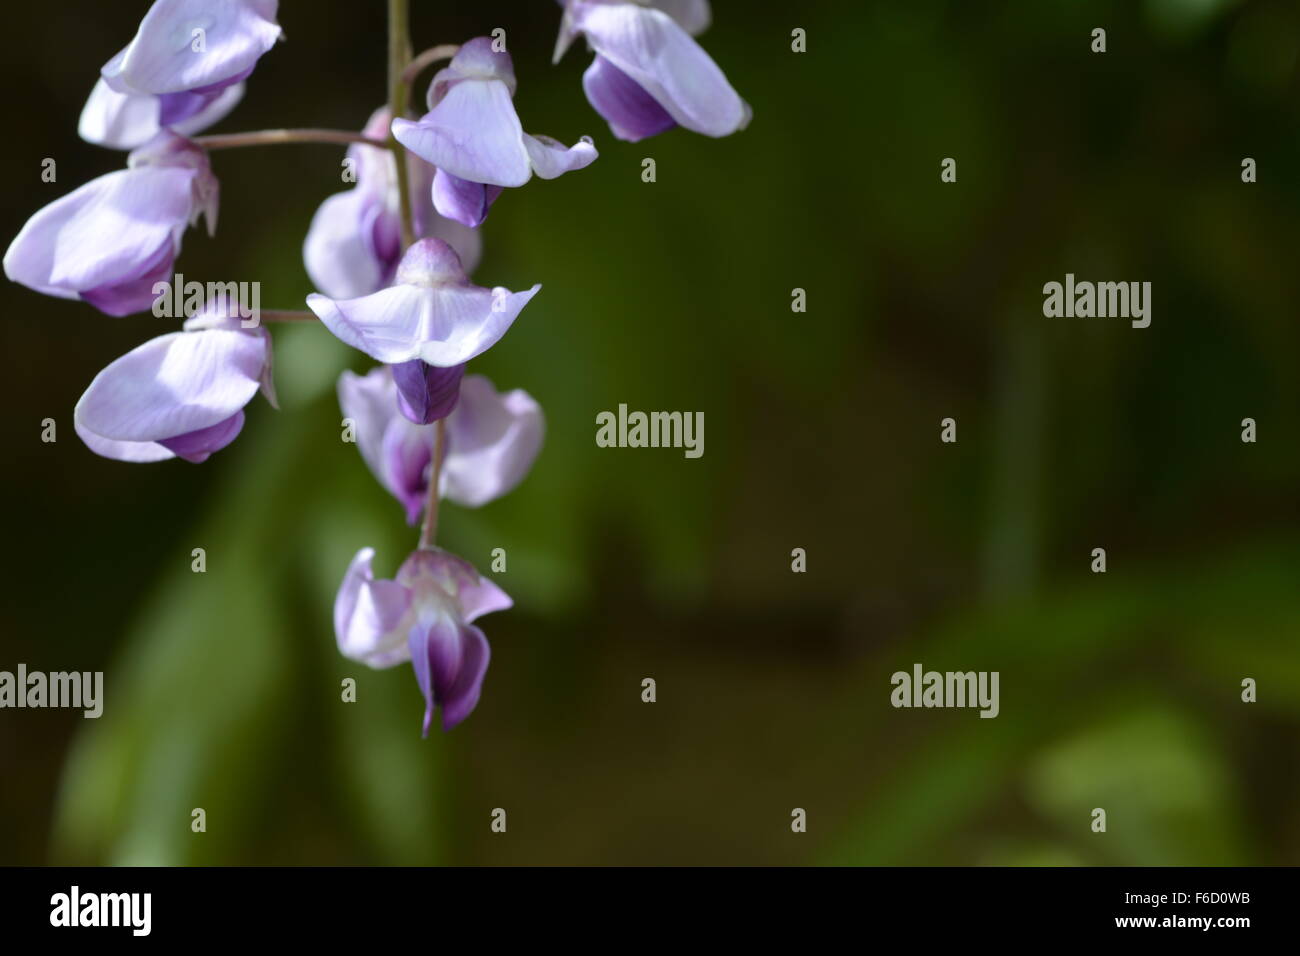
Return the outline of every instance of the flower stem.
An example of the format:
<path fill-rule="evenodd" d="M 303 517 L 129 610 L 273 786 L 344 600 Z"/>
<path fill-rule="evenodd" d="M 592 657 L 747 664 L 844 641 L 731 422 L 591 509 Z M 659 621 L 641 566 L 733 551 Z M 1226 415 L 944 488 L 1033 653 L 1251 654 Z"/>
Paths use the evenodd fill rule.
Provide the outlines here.
<path fill-rule="evenodd" d="M 261 310 L 259 314 L 260 320 L 266 322 L 312 322 L 319 321 L 318 316 L 311 311 L 299 310 Z"/>
<path fill-rule="evenodd" d="M 211 150 L 291 143 L 317 143 L 340 144 L 363 143 L 382 148 L 388 146 L 387 142 L 370 138 L 361 134 L 346 131 L 325 129 L 277 129 L 196 137 L 192 141 L 206 149 Z"/>
<path fill-rule="evenodd" d="M 402 78 L 411 58 L 411 46 L 409 36 L 409 0 L 388 0 L 389 18 L 388 80 L 389 90 L 389 111 L 391 119 L 406 117 L 410 87 Z M 388 146 L 394 156 L 401 217 L 402 244 L 404 249 L 415 243 L 415 235 L 410 194 L 409 173 L 404 149 L 389 130 Z"/>
<path fill-rule="evenodd" d="M 434 549 L 438 522 L 440 476 L 445 438 L 445 419 L 439 419 L 435 425 L 434 447 L 427 503 L 418 548 L 425 550 Z"/>
<path fill-rule="evenodd" d="M 459 50 L 459 46 L 454 44 L 442 44 L 425 50 L 411 60 L 403 72 L 402 81 L 408 88 L 408 94 L 415 81 L 423 70 L 434 63 L 447 59 L 453 58 Z"/>

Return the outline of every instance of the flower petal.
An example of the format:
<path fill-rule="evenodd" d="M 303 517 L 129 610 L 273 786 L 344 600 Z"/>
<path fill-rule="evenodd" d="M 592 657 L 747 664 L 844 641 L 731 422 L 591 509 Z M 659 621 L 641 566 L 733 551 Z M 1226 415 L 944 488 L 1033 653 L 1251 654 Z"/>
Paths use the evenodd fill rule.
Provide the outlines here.
<path fill-rule="evenodd" d="M 395 267 L 395 262 L 384 262 L 376 252 L 373 236 L 377 217 L 384 213 L 382 204 L 366 190 L 356 188 L 328 197 L 315 213 L 303 246 L 304 265 L 315 287 L 333 298 L 353 298 L 368 295 L 380 289 Z"/>
<path fill-rule="evenodd" d="M 315 294 L 307 297 L 307 305 L 339 339 L 378 360 L 392 365 L 418 358 L 432 365 L 443 367 L 464 364 L 497 343 L 541 285 L 517 294 L 499 287 L 491 291 L 470 285 L 447 285 L 431 287 L 400 284 L 366 297 L 337 301 Z"/>
<path fill-rule="evenodd" d="M 397 388 L 398 408 L 407 419 L 418 425 L 425 425 L 447 417 L 455 407 L 459 396 L 460 385 L 465 366 L 459 365 L 446 368 L 431 366 L 419 360 L 392 365 L 392 374 Z"/>
<path fill-rule="evenodd" d="M 342 655 L 377 668 L 393 666 L 409 658 L 409 648 L 405 632 L 400 628 L 411 602 L 410 591 L 393 580 L 375 580 L 371 566 L 375 552 L 369 547 L 360 550 L 351 562 L 339 589 L 334 608 L 334 621 L 338 645 Z"/>
<path fill-rule="evenodd" d="M 434 709 L 441 702 L 452 687 L 461 668 L 463 653 L 460 623 L 448 615 L 435 612 L 427 612 L 420 615 L 409 631 L 408 647 L 417 682 L 425 698 L 426 706 L 423 722 L 422 735 L 427 737 L 432 721 Z"/>
<path fill-rule="evenodd" d="M 29 219 L 7 250 L 4 262 L 6 275 L 16 282 L 45 293 L 67 296 L 115 286 L 142 277 L 159 267 L 160 255 L 176 252 L 193 205 L 192 185 L 197 171 L 180 167 L 146 165 L 103 175 L 43 208 Z"/>
<path fill-rule="evenodd" d="M 133 41 L 103 69 L 105 78 L 117 88 L 129 92 L 161 94 L 195 90 L 218 84 L 247 73 L 282 35 L 276 20 L 278 0 L 156 0 L 142 21 Z M 202 49 L 198 51 L 198 30 L 202 30 Z"/>
<path fill-rule="evenodd" d="M 435 174 L 432 187 L 432 199 L 434 207 L 441 216 L 471 229 L 477 228 L 486 218 L 491 205 L 502 191 L 502 187 L 464 180 L 439 168 Z"/>
<path fill-rule="evenodd" d="M 548 136 L 535 136 L 524 134 L 524 143 L 537 176 L 548 180 L 556 178 L 566 172 L 583 168 L 589 165 L 599 156 L 589 136 L 584 137 L 572 147 L 566 147 L 558 141 Z"/>
<path fill-rule="evenodd" d="M 707 30 L 711 23 L 711 12 L 709 0 L 648 0 L 648 5 L 658 8 L 667 14 L 693 37 Z"/>
<path fill-rule="evenodd" d="M 583 75 L 584 92 L 594 109 L 609 123 L 611 130 L 618 139 L 635 142 L 666 131 L 678 125 L 672 116 L 641 86 L 603 57 L 597 56 Z"/>
<path fill-rule="evenodd" d="M 423 512 L 427 498 L 430 467 L 432 461 L 434 438 L 432 426 L 419 426 L 399 415 L 394 417 L 385 430 L 381 447 L 381 482 L 404 508 L 408 525 L 415 526 Z"/>
<path fill-rule="evenodd" d="M 352 420 L 357 445 L 363 459 L 377 478 L 384 484 L 382 448 L 389 423 L 399 416 L 396 404 L 396 390 L 389 369 L 380 365 L 362 377 L 346 369 L 340 376 L 337 389 L 340 405 L 344 418 Z"/>
<path fill-rule="evenodd" d="M 480 698 L 482 684 L 490 659 L 490 649 L 485 635 L 476 626 L 466 623 L 460 627 L 461 658 L 455 679 L 441 699 L 443 731 L 449 731 L 471 714 Z"/>
<path fill-rule="evenodd" d="M 522 389 L 499 395 L 488 378 L 473 374 L 462 381 L 460 404 L 447 420 L 447 452 L 441 471 L 440 494 L 466 507 L 479 507 L 509 492 L 523 480 L 540 450 L 544 434 L 544 420 L 540 405 Z"/>
<path fill-rule="evenodd" d="M 397 140 L 425 161 L 462 179 L 492 185 L 515 187 L 525 184 L 533 171 L 523 141 L 523 132 L 506 83 L 493 79 L 466 79 L 452 85 L 438 104 L 417 122 L 400 118 L 393 120 L 392 131 Z"/>
<path fill-rule="evenodd" d="M 176 455 L 192 463 L 203 463 L 213 453 L 220 450 L 233 442 L 242 429 L 246 417 L 241 409 L 224 421 L 211 426 L 166 439 L 162 439 L 158 443 Z"/>
<path fill-rule="evenodd" d="M 693 131 L 716 137 L 728 135 L 747 126 L 752 112 L 734 90 L 717 64 L 671 17 L 659 10 L 629 3 L 608 4 L 578 0 L 568 9 L 575 26 L 585 34 L 592 48 L 649 93 L 678 124 Z"/>
<path fill-rule="evenodd" d="M 107 440 L 131 442 L 160 442 L 219 425 L 238 413 L 258 391 L 267 355 L 266 337 L 222 329 L 209 329 L 204 331 L 171 333 L 145 343 L 113 362 L 98 374 L 75 407 L 74 418 L 81 428 Z"/>

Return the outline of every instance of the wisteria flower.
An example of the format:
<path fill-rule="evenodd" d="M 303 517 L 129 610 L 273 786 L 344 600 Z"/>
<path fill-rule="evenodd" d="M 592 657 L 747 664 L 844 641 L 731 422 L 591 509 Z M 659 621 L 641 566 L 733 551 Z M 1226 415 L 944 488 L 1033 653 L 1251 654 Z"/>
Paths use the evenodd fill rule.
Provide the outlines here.
<path fill-rule="evenodd" d="M 132 150 L 146 143 L 165 127 L 183 136 L 193 136 L 224 118 L 242 99 L 245 87 L 241 81 L 210 94 L 173 94 L 162 97 L 145 94 L 122 93 L 115 90 L 102 78 L 94 86 L 80 117 L 77 133 L 88 142 L 113 149 Z"/>
<path fill-rule="evenodd" d="M 352 189 L 326 198 L 314 216 L 304 244 L 304 264 L 316 288 L 332 298 L 353 298 L 368 295 L 391 284 L 402 253 L 400 235 L 400 202 L 395 159 L 390 150 L 358 143 L 347 150 L 357 178 Z M 433 208 L 430 191 L 435 170 L 422 160 L 407 153 L 413 220 L 416 236 L 440 238 L 454 247 L 466 272 L 472 272 L 481 256 L 481 238 L 476 231 L 438 215 Z M 388 109 L 382 107 L 373 114 L 362 133 L 373 139 L 386 139 L 390 126 Z"/>
<path fill-rule="evenodd" d="M 503 188 L 523 186 L 534 174 L 549 180 L 571 170 L 584 168 L 597 158 L 597 152 L 588 138 L 568 148 L 552 138 L 524 133 L 512 101 L 517 85 L 511 58 L 505 51 L 493 51 L 493 40 L 480 36 L 463 45 L 446 68 L 436 74 L 427 94 L 428 111 L 418 122 L 396 117 L 391 130 L 401 144 L 436 168 L 432 191 L 433 204 L 440 214 L 472 228 L 480 225 Z"/>
<path fill-rule="evenodd" d="M 444 369 L 463 364 L 486 351 L 500 339 L 541 286 L 517 293 L 498 287 L 490 290 L 470 284 L 455 251 L 445 241 L 430 238 L 417 241 L 405 253 L 396 272 L 396 284 L 371 295 L 338 301 L 316 293 L 307 297 L 307 305 L 337 338 L 381 362 L 393 364 L 419 360 Z"/>
<path fill-rule="evenodd" d="M 113 362 L 97 375 L 74 408 L 74 428 L 88 447 L 101 456 L 132 462 L 149 462 L 178 457 L 197 464 L 232 442 L 243 428 L 244 408 L 260 389 L 274 405 L 275 400 L 270 378 L 271 358 L 270 336 L 264 328 L 243 329 L 238 320 L 207 310 L 186 322 L 183 330 L 154 338 Z"/>
<path fill-rule="evenodd" d="M 709 25 L 708 3 L 685 0 L 656 0 L 653 6 L 618 0 L 566 0 L 555 56 L 557 62 L 578 35 L 584 36 L 597 56 L 582 78 L 588 101 L 609 124 L 616 138 L 634 142 L 678 126 L 712 137 L 724 137 L 747 127 L 752 110 L 730 85 L 722 70 L 690 36 Z"/>
<path fill-rule="evenodd" d="M 374 549 L 362 548 L 353 559 L 339 589 L 333 612 L 339 650 L 347 657 L 381 669 L 410 660 L 426 703 L 422 732 L 427 737 L 436 708 L 441 708 L 443 730 L 450 730 L 468 716 L 477 705 L 490 656 L 488 640 L 473 622 L 484 614 L 512 607 L 512 600 L 465 560 L 436 548 L 414 551 L 403 563 L 394 580 L 375 579 L 372 569 Z"/>
<path fill-rule="evenodd" d="M 211 233 L 215 228 L 219 188 L 204 151 L 189 140 L 164 130 L 152 142 L 130 154 L 127 169 L 101 176 L 40 210 L 28 221 L 7 250 L 4 260 L 5 274 L 14 281 L 55 297 L 85 300 L 107 314 L 119 316 L 148 309 L 155 297 L 154 285 L 170 279 L 183 232 L 203 214 Z"/>
<path fill-rule="evenodd" d="M 134 148 L 164 127 L 191 134 L 218 120 L 238 102 L 241 82 L 250 75 L 258 59 L 274 45 L 283 32 L 276 21 L 279 0 L 156 0 L 142 21 L 133 40 L 101 69 L 101 77 L 84 108 L 79 132 L 88 141 L 117 148 Z"/>
<path fill-rule="evenodd" d="M 479 507 L 510 492 L 525 478 L 540 450 L 544 434 L 544 418 L 540 405 L 523 389 L 499 394 L 488 378 L 471 374 L 460 385 L 459 402 L 447 418 L 439 483 L 439 496 L 466 507 Z M 338 392 L 343 415 L 355 424 L 356 441 L 362 457 L 382 486 L 404 507 L 409 525 L 417 523 L 427 500 L 435 441 L 433 428 L 412 423 L 397 407 L 400 397 L 391 367 L 378 367 L 362 377 L 346 370 L 339 379 Z"/>

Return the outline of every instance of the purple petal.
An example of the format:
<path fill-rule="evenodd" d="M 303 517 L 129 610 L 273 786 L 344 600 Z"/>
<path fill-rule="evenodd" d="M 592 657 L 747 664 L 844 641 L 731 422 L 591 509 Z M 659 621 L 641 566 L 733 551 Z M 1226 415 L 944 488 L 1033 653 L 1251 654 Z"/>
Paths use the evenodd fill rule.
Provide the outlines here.
<path fill-rule="evenodd" d="M 496 81 L 503 83 L 512 98 L 518 88 L 512 60 L 507 51 L 494 51 L 494 41 L 489 37 L 475 37 L 462 45 L 447 66 L 438 72 L 431 83 L 426 96 L 427 108 L 431 110 L 441 102 L 450 88 L 463 80 Z"/>
<path fill-rule="evenodd" d="M 42 209 L 29 220 L 7 250 L 4 262 L 7 277 L 38 291 L 68 297 L 88 292 L 111 290 L 158 274 L 164 262 L 179 249 L 181 234 L 189 220 L 194 202 L 193 187 L 198 171 L 174 166 L 144 165 L 101 176 Z M 139 308 L 141 295 L 135 289 L 117 309 Z"/>
<path fill-rule="evenodd" d="M 597 56 L 583 76 L 583 88 L 592 107 L 609 123 L 614 136 L 625 141 L 635 142 L 663 132 L 676 126 L 676 121 L 658 102 L 637 83 L 603 57 Z"/>
<path fill-rule="evenodd" d="M 558 141 L 548 136 L 534 136 L 526 134 L 523 139 L 535 172 L 540 177 L 548 180 L 556 178 L 566 172 L 587 167 L 599 156 L 589 136 L 584 137 L 572 147 L 566 147 Z"/>
<path fill-rule="evenodd" d="M 342 372 L 338 384 L 338 397 L 343 416 L 354 423 L 356 442 L 361 455 L 373 474 L 383 482 L 384 473 L 382 451 L 386 431 L 393 420 L 400 419 L 396 404 L 396 390 L 388 367 L 382 366 L 373 369 L 363 377 L 349 371 Z"/>
<path fill-rule="evenodd" d="M 499 80 L 466 79 L 452 85 L 438 104 L 416 123 L 399 117 L 393 121 L 392 131 L 397 140 L 425 161 L 462 179 L 493 185 L 512 187 L 524 185 L 531 176 L 532 169 L 523 141 L 523 133 L 506 84 Z"/>
<path fill-rule="evenodd" d="M 385 214 L 383 204 L 366 190 L 356 188 L 327 198 L 317 210 L 304 243 L 303 253 L 306 269 L 315 287 L 331 298 L 355 298 L 377 292 L 390 279 L 396 263 L 384 260 L 376 251 L 374 239 L 377 219 Z"/>
<path fill-rule="evenodd" d="M 540 405 L 522 389 L 499 395 L 490 381 L 482 376 L 468 376 L 462 382 L 460 404 L 447 420 L 447 452 L 441 471 L 441 495 L 466 507 L 478 507 L 506 494 L 523 480 L 540 450 L 544 433 L 544 421 Z"/>
<path fill-rule="evenodd" d="M 487 185 L 462 179 L 440 169 L 435 172 L 432 189 L 432 199 L 434 207 L 441 216 L 470 228 L 477 228 L 486 219 L 490 206 L 503 191 L 503 187 Z"/>
<path fill-rule="evenodd" d="M 114 90 L 101 78 L 96 84 L 81 114 L 78 129 L 79 135 L 86 141 L 109 148 L 131 150 L 143 145 L 158 134 L 163 124 L 163 98 L 147 94 L 122 93 Z M 196 95 L 186 117 L 168 122 L 176 132 L 187 136 L 196 134 L 224 118 L 243 97 L 244 84 L 236 83 L 214 93 Z M 188 98 L 192 94 L 174 94 Z"/>
<path fill-rule="evenodd" d="M 278 0 L 163 0 L 156 0 L 146 15 L 130 45 L 104 67 L 103 77 L 119 91 L 157 94 L 176 93 L 214 86 L 249 73 L 258 59 L 274 45 L 282 33 L 276 21 Z M 204 30 L 204 52 L 193 50 L 195 29 Z"/>
<path fill-rule="evenodd" d="M 196 464 L 204 462 L 213 453 L 220 450 L 233 442 L 242 429 L 245 418 L 242 408 L 229 418 L 215 425 L 166 439 L 162 439 L 158 443 L 179 457 Z"/>
<path fill-rule="evenodd" d="M 648 0 L 648 5 L 662 10 L 691 35 L 695 36 L 707 30 L 711 22 L 711 10 L 708 0 Z"/>
<path fill-rule="evenodd" d="M 421 614 L 409 631 L 409 651 L 418 684 L 426 700 L 422 734 L 427 737 L 432 721 L 434 709 L 442 701 L 453 686 L 461 668 L 463 651 L 460 626 L 456 620 L 446 614 L 429 612 Z"/>
<path fill-rule="evenodd" d="M 403 415 L 413 423 L 422 425 L 431 423 L 446 417 L 452 412 L 458 400 L 461 380 L 465 366 L 461 365 L 445 368 L 436 367 L 419 360 L 392 365 L 392 374 L 397 388 L 398 406 Z"/>
<path fill-rule="evenodd" d="M 674 20 L 662 11 L 630 3 L 608 4 L 577 0 L 568 8 L 575 27 L 583 32 L 594 50 L 648 93 L 680 126 L 710 136 L 723 137 L 746 127 L 752 113 L 712 59 Z"/>
<path fill-rule="evenodd" d="M 399 628 L 411 603 L 411 595 L 405 587 L 392 580 L 375 580 L 371 566 L 375 551 L 371 548 L 363 548 L 354 557 L 341 584 L 334 606 L 334 622 L 339 649 L 344 656 L 366 663 L 373 667 L 389 667 L 408 659 L 409 651 L 405 633 Z"/>
<path fill-rule="evenodd" d="M 517 294 L 502 288 L 489 290 L 467 284 L 453 250 L 440 240 L 424 239 L 411 246 L 399 267 L 396 285 L 369 296 L 337 301 L 315 294 L 307 297 L 307 305 L 338 338 L 383 363 L 396 364 L 419 358 L 431 365 L 442 367 L 458 366 L 483 353 L 500 339 L 541 285 Z"/>
<path fill-rule="evenodd" d="M 490 659 L 490 649 L 485 636 L 479 628 L 467 623 L 460 627 L 461 658 L 458 671 L 453 682 L 442 697 L 442 722 L 444 731 L 449 731 L 472 713 L 480 698 L 482 684 Z"/>
<path fill-rule="evenodd" d="M 164 442 L 220 426 L 232 427 L 230 421 L 259 390 L 268 352 L 267 337 L 222 329 L 210 329 L 202 331 L 173 333 L 156 338 L 127 353 L 99 373 L 79 401 L 73 413 L 79 435 L 89 434 L 108 443 L 86 440 L 93 451 L 128 460 L 156 460 L 170 455 L 158 454 L 151 449 L 112 455 L 121 448 L 110 443 L 129 443 L 159 446 L 171 453 Z M 220 441 L 221 432 L 210 432 L 193 445 L 180 441 L 181 454 L 202 454 L 202 446 Z"/>
<path fill-rule="evenodd" d="M 381 445 L 380 480 L 404 508 L 409 526 L 415 526 L 426 504 L 434 440 L 433 428 L 429 426 L 417 426 L 400 416 L 395 416 L 386 429 Z"/>

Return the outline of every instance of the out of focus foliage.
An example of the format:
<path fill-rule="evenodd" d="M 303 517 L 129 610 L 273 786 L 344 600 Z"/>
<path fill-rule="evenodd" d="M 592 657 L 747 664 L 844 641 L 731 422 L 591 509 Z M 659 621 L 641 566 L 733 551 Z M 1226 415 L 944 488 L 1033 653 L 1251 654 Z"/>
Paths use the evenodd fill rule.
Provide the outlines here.
<path fill-rule="evenodd" d="M 446 507 L 440 541 L 482 567 L 503 546 L 515 609 L 484 622 L 495 652 L 479 710 L 451 735 L 419 739 L 421 699 L 408 667 L 374 673 L 337 655 L 330 615 L 336 585 L 356 548 L 377 547 L 377 572 L 393 572 L 416 539 L 341 433 L 333 385 L 340 369 L 366 364 L 318 328 L 274 329 L 280 413 L 257 401 L 239 442 L 204 465 L 131 466 L 94 458 L 72 434 L 71 407 L 99 367 L 161 329 L 150 315 L 121 320 L 5 285 L 6 616 L 0 666 L 106 671 L 104 718 L 25 710 L 0 716 L 2 861 L 197 863 L 1297 863 L 1300 859 L 1299 383 L 1296 249 L 1300 241 L 1300 15 L 1283 0 L 1051 3 L 718 1 L 704 43 L 756 111 L 750 130 L 719 142 L 677 131 L 637 145 L 616 142 L 581 96 L 582 50 L 551 67 L 554 3 L 415 3 L 417 42 L 433 44 L 507 28 L 525 128 L 567 141 L 591 133 L 603 155 L 590 169 L 509 193 L 487 220 L 481 285 L 545 286 L 513 330 L 474 370 L 535 395 L 548 415 L 547 445 L 532 475 L 513 495 L 478 512 Z M 43 91 L 7 103 L 5 235 L 42 204 L 121 161 L 75 139 L 76 117 L 99 65 L 119 48 L 148 4 L 82 2 L 14 9 L 8 88 Z M 180 265 L 188 278 L 261 281 L 263 306 L 294 308 L 310 290 L 299 252 L 313 210 L 339 183 L 340 149 L 304 146 L 218 154 L 224 201 L 216 239 L 189 233 Z M 263 59 L 225 130 L 291 126 L 359 128 L 384 95 L 383 4 L 283 3 L 288 42 Z M 889 675 L 918 661 L 930 669 L 1001 671 L 1001 715 L 891 709 Z M 595 415 L 619 405 L 705 412 L 705 455 L 595 447 Z M 1042 318 L 1040 288 L 1064 276 L 1153 282 L 1153 324 Z M 488 833 L 493 807 L 509 811 L 508 839 Z M 37 441 L 45 416 L 60 422 L 57 445 Z M 1108 573 L 1089 574 L 1091 548 L 1107 548 Z M 938 442 L 944 416 L 958 419 L 958 444 Z M 45 156 L 58 159 L 58 184 L 38 182 Z M 939 183 L 942 158 L 958 159 L 958 183 Z M 1242 678 L 1259 680 L 1259 703 L 1240 702 Z M 1095 26 L 1108 29 L 1108 53 L 1088 52 Z M 790 833 L 793 807 L 808 810 L 809 833 Z M 808 573 L 790 573 L 793 547 L 808 549 Z M 1238 440 L 1245 416 L 1260 423 L 1256 445 Z M 808 53 L 789 52 L 793 27 L 808 30 Z M 1244 156 L 1258 160 L 1259 183 L 1240 182 Z M 793 288 L 808 290 L 808 313 L 789 311 Z M 344 676 L 358 680 L 357 703 L 339 701 Z M 1090 832 L 1092 808 L 1107 809 L 1107 833 Z M 207 550 L 207 573 L 190 572 L 194 547 Z M 206 809 L 207 833 L 190 832 L 193 808 Z M 646 676 L 657 679 L 658 702 L 640 702 Z M 640 181 L 645 156 L 657 160 L 657 183 Z"/>

